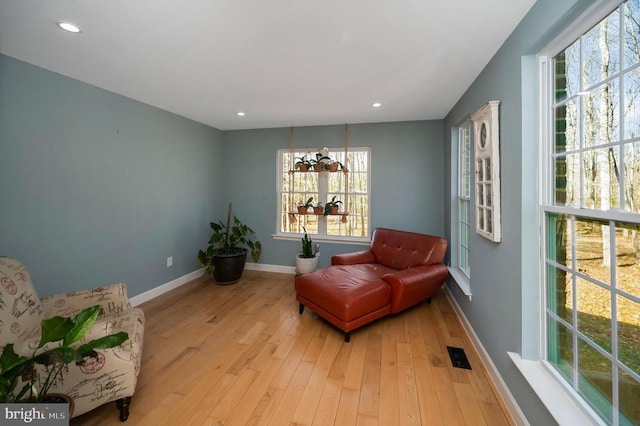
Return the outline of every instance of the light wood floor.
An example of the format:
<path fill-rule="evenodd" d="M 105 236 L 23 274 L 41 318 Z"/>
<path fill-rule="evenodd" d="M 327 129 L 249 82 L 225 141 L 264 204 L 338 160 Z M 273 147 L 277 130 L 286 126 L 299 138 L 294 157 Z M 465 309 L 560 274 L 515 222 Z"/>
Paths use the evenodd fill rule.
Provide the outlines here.
<path fill-rule="evenodd" d="M 431 304 L 422 303 L 398 315 L 387 317 L 353 332 L 350 343 L 344 343 L 343 333 L 329 325 L 308 309 L 300 316 L 293 286 L 293 275 L 246 270 L 240 283 L 229 286 L 219 286 L 202 277 L 142 305 L 146 318 L 142 368 L 127 425 L 441 425 L 505 425 L 514 423 L 499 398 L 444 293 L 440 291 Z M 72 420 L 71 425 L 120 425 L 114 402 Z M 453 368 L 445 346 L 463 347 L 473 370 Z"/>

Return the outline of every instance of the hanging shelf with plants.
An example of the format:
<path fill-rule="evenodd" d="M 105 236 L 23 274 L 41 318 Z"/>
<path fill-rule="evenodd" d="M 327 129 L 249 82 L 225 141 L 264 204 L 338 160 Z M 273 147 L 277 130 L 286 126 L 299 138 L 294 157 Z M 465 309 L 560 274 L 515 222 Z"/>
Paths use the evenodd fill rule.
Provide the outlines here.
<path fill-rule="evenodd" d="M 308 153 L 299 157 L 294 157 L 295 153 L 294 142 L 294 130 L 291 126 L 290 133 L 290 154 L 291 163 L 289 171 L 291 178 L 291 182 L 289 186 L 289 199 L 291 203 L 289 207 L 289 216 L 295 221 L 295 215 L 313 215 L 321 217 L 332 216 L 342 216 L 342 222 L 346 222 L 346 218 L 348 215 L 348 196 L 347 191 L 349 179 L 346 163 L 348 156 L 348 127 L 345 123 L 344 138 L 344 154 L 345 164 L 329 157 L 328 152 L 328 148 L 324 148 L 314 155 Z M 295 177 L 297 173 L 315 173 L 342 173 L 344 177 L 344 202 L 337 200 L 337 195 L 323 205 L 320 201 L 313 205 L 313 196 L 306 199 L 302 198 L 296 202 L 294 199 Z M 342 204 L 344 211 L 339 211 Z"/>

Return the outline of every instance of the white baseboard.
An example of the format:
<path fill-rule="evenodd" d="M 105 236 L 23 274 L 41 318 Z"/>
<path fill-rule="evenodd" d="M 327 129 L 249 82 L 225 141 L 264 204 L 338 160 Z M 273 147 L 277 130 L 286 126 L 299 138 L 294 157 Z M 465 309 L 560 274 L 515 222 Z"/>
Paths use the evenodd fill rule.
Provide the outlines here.
<path fill-rule="evenodd" d="M 295 274 L 295 266 L 291 266 L 273 265 L 267 264 L 253 263 L 247 262 L 245 268 L 245 269 L 250 270 L 281 273 Z"/>
<path fill-rule="evenodd" d="M 137 306 L 152 299 L 179 287 L 199 277 L 204 273 L 204 269 L 202 268 L 168 282 L 138 295 L 131 297 L 130 301 L 133 306 Z"/>
<path fill-rule="evenodd" d="M 183 285 L 203 275 L 205 269 L 201 268 L 197 270 L 147 291 L 138 295 L 131 297 L 130 301 L 133 306 L 137 306 Z M 295 266 L 290 266 L 270 265 L 264 264 L 252 263 L 248 262 L 245 267 L 246 270 L 252 270 L 270 272 L 295 274 Z"/>
<path fill-rule="evenodd" d="M 446 295 L 461 321 L 462 325 L 470 340 L 480 357 L 493 383 L 503 400 L 516 425 L 528 426 L 529 423 L 503 379 L 482 343 L 469 322 L 461 308 L 446 285 L 443 288 Z"/>

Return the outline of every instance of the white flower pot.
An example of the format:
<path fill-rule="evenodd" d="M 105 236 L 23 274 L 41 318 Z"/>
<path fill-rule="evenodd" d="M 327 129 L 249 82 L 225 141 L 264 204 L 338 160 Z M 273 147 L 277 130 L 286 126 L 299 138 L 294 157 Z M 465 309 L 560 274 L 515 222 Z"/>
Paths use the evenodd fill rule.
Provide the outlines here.
<path fill-rule="evenodd" d="M 317 255 L 313 258 L 301 258 L 299 254 L 296 257 L 296 274 L 303 274 L 311 272 L 317 269 L 318 259 Z"/>

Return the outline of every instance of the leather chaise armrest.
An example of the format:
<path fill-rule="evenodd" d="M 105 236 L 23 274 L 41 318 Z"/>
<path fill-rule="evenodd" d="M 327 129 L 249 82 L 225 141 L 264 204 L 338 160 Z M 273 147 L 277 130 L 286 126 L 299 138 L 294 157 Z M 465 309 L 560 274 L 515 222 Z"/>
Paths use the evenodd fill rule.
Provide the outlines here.
<path fill-rule="evenodd" d="M 371 250 L 366 250 L 364 251 L 354 252 L 350 253 L 340 254 L 332 256 L 331 261 L 331 265 L 348 265 L 359 264 L 376 263 L 376 259 L 375 256 Z"/>
<path fill-rule="evenodd" d="M 383 275 L 382 279 L 391 286 L 391 312 L 395 313 L 399 312 L 432 296 L 439 290 L 448 273 L 448 268 L 443 264 L 435 264 L 410 268 Z"/>

